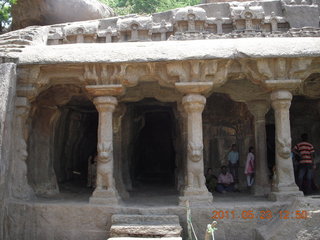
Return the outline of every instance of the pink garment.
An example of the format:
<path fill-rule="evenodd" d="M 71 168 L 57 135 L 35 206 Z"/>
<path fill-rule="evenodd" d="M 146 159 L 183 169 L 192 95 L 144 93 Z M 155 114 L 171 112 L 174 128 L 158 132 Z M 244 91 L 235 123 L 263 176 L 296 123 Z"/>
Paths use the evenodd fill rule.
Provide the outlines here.
<path fill-rule="evenodd" d="M 218 183 L 226 184 L 230 184 L 234 182 L 233 177 L 231 173 L 228 172 L 224 175 L 225 174 L 221 173 L 220 174 L 218 177 Z"/>
<path fill-rule="evenodd" d="M 247 159 L 245 169 L 245 174 L 248 175 L 254 173 L 254 170 L 255 166 L 254 167 L 255 162 L 254 164 L 255 159 L 254 154 L 251 152 L 249 152 L 247 156 Z"/>

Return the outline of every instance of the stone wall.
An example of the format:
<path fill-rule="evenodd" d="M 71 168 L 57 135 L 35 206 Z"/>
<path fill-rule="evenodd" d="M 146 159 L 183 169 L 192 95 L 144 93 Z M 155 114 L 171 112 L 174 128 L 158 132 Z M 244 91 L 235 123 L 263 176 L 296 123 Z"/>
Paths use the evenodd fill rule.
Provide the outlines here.
<path fill-rule="evenodd" d="M 74 138 L 72 131 L 72 129 L 69 137 L 67 133 L 66 140 L 62 137 L 59 139 L 61 125 L 57 127 L 59 120 L 64 116 L 62 107 L 70 101 L 72 97 L 84 95 L 83 94 L 80 87 L 72 85 L 58 85 L 43 92 L 32 102 L 31 119 L 31 126 L 30 137 L 28 143 L 28 149 L 29 155 L 27 160 L 28 166 L 28 178 L 32 186 L 37 194 L 55 194 L 59 192 L 58 184 L 54 168 L 55 162 L 58 169 L 59 167 L 60 158 L 63 158 L 67 163 L 72 165 L 73 158 L 69 156 L 74 155 L 73 149 L 76 144 L 75 141 L 67 142 L 68 146 L 63 150 L 61 144 L 56 141 L 67 141 Z M 69 127 L 76 127 L 81 121 L 74 120 L 74 123 L 69 122 Z M 63 169 L 69 173 L 65 175 L 71 175 L 73 170 L 72 167 L 69 169 Z M 53 160 L 58 159 L 57 162 Z"/>
<path fill-rule="evenodd" d="M 5 233 L 6 223 L 4 220 L 7 210 L 6 200 L 9 196 L 10 161 L 11 159 L 11 142 L 13 117 L 14 105 L 14 99 L 16 88 L 16 65 L 13 63 L 0 63 L 0 210 L 0 238 L 5 240 Z"/>

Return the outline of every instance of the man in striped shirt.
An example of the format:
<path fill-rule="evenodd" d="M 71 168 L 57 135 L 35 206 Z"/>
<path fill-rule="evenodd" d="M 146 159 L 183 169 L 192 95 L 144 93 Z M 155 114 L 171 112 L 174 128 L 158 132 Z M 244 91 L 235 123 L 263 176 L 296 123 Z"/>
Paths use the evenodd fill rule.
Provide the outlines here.
<path fill-rule="evenodd" d="M 304 191 L 304 193 L 308 194 L 311 193 L 311 188 L 313 173 L 313 168 L 315 168 L 315 165 L 313 159 L 314 149 L 313 145 L 308 142 L 308 135 L 305 133 L 301 135 L 302 142 L 301 142 L 294 146 L 293 151 L 296 155 L 298 155 L 300 159 L 299 162 L 298 185 L 300 189 Z M 306 189 L 302 188 L 304 177 L 306 177 Z"/>

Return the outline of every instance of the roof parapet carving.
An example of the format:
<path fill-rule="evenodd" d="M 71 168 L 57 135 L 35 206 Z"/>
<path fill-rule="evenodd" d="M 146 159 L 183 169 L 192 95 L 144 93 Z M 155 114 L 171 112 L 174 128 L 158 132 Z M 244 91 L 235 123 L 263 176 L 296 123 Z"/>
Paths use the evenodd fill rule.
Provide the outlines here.
<path fill-rule="evenodd" d="M 6 34 L 0 35 L 0 53 L 4 53 L 15 52 L 19 53 L 20 52 L 27 46 L 32 45 L 45 45 L 46 43 L 44 36 L 48 35 L 47 30 L 49 30 L 45 27 L 46 28 L 34 27 L 27 27 L 27 28 L 15 31 L 10 32 Z"/>
<path fill-rule="evenodd" d="M 287 0 L 285 1 L 272 1 L 267 3 L 263 1 L 255 2 L 233 2 L 204 4 L 192 7 L 187 7 L 162 13 L 158 13 L 150 16 L 139 16 L 134 14 L 130 15 L 90 21 L 69 23 L 62 24 L 43 27 L 34 27 L 8 33 L 0 36 L 0 47 L 0 52 L 20 52 L 26 45 L 41 44 L 46 44 L 50 45 L 84 43 L 104 43 L 138 41 L 194 40 L 205 39 L 230 38 L 253 37 L 320 37 L 319 18 L 318 6 L 316 0 Z M 293 13 L 299 12 L 301 8 L 301 16 L 295 17 Z M 312 24 L 308 25 L 309 19 L 313 19 Z M 308 21 L 303 20 L 306 17 Z M 301 25 L 298 21 L 302 21 Z"/>
<path fill-rule="evenodd" d="M 191 19 L 189 18 L 193 18 L 193 20 L 198 21 L 206 21 L 207 17 L 206 11 L 203 9 L 199 7 L 185 7 L 187 8 L 182 8 L 177 11 L 174 17 L 174 19 L 176 22 L 183 21 L 187 21 Z"/>

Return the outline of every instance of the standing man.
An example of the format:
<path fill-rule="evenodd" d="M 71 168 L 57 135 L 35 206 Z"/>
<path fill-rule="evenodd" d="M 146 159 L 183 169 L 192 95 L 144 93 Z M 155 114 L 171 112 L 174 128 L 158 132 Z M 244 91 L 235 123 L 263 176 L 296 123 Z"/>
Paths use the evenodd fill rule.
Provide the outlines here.
<path fill-rule="evenodd" d="M 293 151 L 293 152 L 299 156 L 298 175 L 298 185 L 300 189 L 301 190 L 306 194 L 310 194 L 311 192 L 312 183 L 313 175 L 313 170 L 316 166 L 313 160 L 314 148 L 312 144 L 308 142 L 308 135 L 305 133 L 301 135 L 301 142 L 294 146 Z M 306 189 L 304 189 L 303 185 L 304 177 L 306 177 Z"/>
<path fill-rule="evenodd" d="M 230 173 L 231 173 L 234 179 L 235 183 L 238 183 L 238 177 L 239 159 L 239 151 L 238 153 L 236 144 L 232 144 L 231 151 L 229 152 L 227 157 L 228 159 Z"/>

